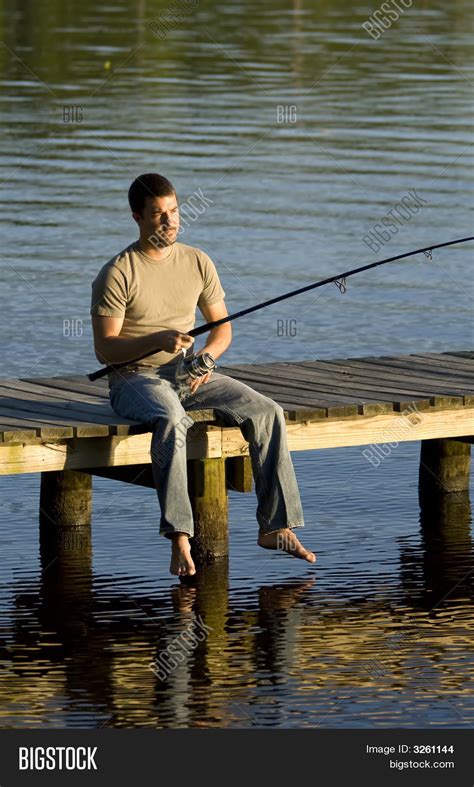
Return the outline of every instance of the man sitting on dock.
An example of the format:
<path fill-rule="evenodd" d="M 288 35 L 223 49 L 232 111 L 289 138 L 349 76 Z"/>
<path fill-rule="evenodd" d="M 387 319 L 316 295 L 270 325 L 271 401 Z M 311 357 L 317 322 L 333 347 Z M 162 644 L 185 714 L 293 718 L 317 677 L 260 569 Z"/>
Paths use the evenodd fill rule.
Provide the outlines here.
<path fill-rule="evenodd" d="M 287 441 L 284 411 L 276 402 L 231 377 L 212 372 L 196 379 L 186 377 L 184 389 L 174 377 L 184 350 L 190 356 L 195 338 L 187 334 L 194 327 L 197 305 L 207 323 L 228 316 L 218 275 L 212 260 L 201 250 L 177 242 L 179 227 L 179 211 L 176 192 L 172 184 L 160 174 L 149 173 L 136 177 L 128 192 L 131 213 L 139 228 L 139 238 L 104 265 L 93 283 L 91 312 L 96 356 L 101 363 L 112 365 L 130 361 L 155 349 L 156 353 L 109 374 L 109 393 L 112 408 L 119 416 L 148 424 L 153 433 L 151 450 L 152 468 L 161 510 L 160 533 L 170 538 L 172 543 L 171 573 L 180 576 L 196 574 L 189 543 L 195 529 L 187 487 L 186 440 L 180 439 L 193 420 L 185 416 L 185 410 L 212 408 L 230 425 L 238 425 L 248 443 L 258 502 L 256 515 L 259 526 L 258 544 L 265 548 L 281 550 L 312 563 L 317 557 L 302 546 L 292 529 L 305 526 L 300 496 Z M 205 346 L 195 354 L 209 353 L 216 360 L 229 346 L 233 337 L 229 322 L 210 330 Z"/>

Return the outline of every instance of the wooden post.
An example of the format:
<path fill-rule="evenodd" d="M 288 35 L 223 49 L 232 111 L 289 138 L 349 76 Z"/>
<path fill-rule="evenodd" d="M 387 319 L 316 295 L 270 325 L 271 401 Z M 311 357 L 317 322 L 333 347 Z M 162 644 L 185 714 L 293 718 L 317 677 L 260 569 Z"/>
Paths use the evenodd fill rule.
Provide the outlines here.
<path fill-rule="evenodd" d="M 252 492 L 253 486 L 253 476 L 250 456 L 244 456 L 240 457 L 228 457 L 226 460 L 226 482 L 227 488 L 231 490 L 245 493 Z"/>
<path fill-rule="evenodd" d="M 420 501 L 428 499 L 433 495 L 437 496 L 448 493 L 465 491 L 469 489 L 470 469 L 470 444 L 452 439 L 433 439 L 431 440 L 422 440 L 421 449 L 419 475 L 419 489 Z"/>
<path fill-rule="evenodd" d="M 55 588 L 66 606 L 68 598 L 80 598 L 82 586 L 92 585 L 92 550 L 91 527 L 92 493 L 92 477 L 84 473 L 73 471 L 57 471 L 41 473 L 40 510 L 40 548 L 43 579 L 47 580 L 46 587 Z M 84 592 L 87 606 L 91 590 Z M 61 606 L 57 598 L 56 605 L 58 614 Z"/>
<path fill-rule="evenodd" d="M 188 491 L 193 511 L 195 534 L 191 542 L 193 559 L 197 565 L 202 566 L 212 563 L 219 559 L 225 558 L 228 554 L 228 502 L 226 486 L 225 459 L 220 457 L 188 460 Z"/>
<path fill-rule="evenodd" d="M 77 471 L 42 472 L 41 479 L 40 506 L 40 547 L 44 602 L 49 599 L 59 622 L 68 627 L 67 614 L 61 615 L 65 608 L 77 605 L 77 611 L 81 608 L 90 606 L 92 579 L 92 553 L 91 530 L 92 484 L 91 476 Z M 55 602 L 51 601 L 56 594 Z"/>
<path fill-rule="evenodd" d="M 41 477 L 40 506 L 40 529 L 57 533 L 76 528 L 89 527 L 91 522 L 92 502 L 92 479 L 91 475 L 77 471 L 65 470 L 64 471 L 42 472 Z"/>

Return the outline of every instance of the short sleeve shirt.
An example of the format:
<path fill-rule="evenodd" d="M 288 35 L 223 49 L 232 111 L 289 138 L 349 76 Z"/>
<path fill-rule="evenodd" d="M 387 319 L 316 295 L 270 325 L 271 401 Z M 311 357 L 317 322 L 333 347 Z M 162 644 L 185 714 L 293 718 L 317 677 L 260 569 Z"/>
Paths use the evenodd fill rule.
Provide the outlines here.
<path fill-rule="evenodd" d="M 157 331 L 174 329 L 186 334 L 194 327 L 196 316 L 196 307 L 209 306 L 225 298 L 225 292 L 221 285 L 216 268 L 209 256 L 199 249 L 180 243 L 173 244 L 169 255 L 162 260 L 157 260 L 142 252 L 136 241 L 103 265 L 92 285 L 91 314 L 124 318 L 121 335 L 128 338 L 143 336 Z M 178 358 L 181 353 L 170 353 L 161 351 L 133 365 L 146 367 L 163 365 Z"/>

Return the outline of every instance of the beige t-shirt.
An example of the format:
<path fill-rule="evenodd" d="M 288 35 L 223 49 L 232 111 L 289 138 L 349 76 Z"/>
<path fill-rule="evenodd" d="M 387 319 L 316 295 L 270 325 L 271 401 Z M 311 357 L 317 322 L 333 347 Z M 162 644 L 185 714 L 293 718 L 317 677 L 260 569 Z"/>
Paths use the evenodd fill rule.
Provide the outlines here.
<path fill-rule="evenodd" d="M 140 251 L 137 240 L 106 263 L 100 271 L 92 285 L 91 314 L 114 317 L 124 316 L 121 336 L 133 338 L 164 330 L 174 329 L 187 334 L 195 325 L 196 307 L 212 305 L 225 297 L 215 266 L 207 254 L 196 248 L 179 243 L 173 244 L 169 255 L 164 260 L 157 260 Z M 171 353 L 160 351 L 137 363 L 122 368 L 121 373 L 140 365 L 140 367 L 160 366 L 178 360 L 182 353 Z M 115 373 L 109 374 L 109 383 L 113 380 Z M 187 353 L 194 352 L 194 345 Z"/>

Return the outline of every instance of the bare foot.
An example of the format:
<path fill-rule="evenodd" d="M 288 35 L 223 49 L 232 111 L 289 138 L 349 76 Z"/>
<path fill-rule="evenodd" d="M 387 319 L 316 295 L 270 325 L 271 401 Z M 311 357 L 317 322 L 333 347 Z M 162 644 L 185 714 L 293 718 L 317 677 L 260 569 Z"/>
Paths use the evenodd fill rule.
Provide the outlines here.
<path fill-rule="evenodd" d="M 313 564 L 316 560 L 316 555 L 312 552 L 304 548 L 294 533 L 290 528 L 284 528 L 265 534 L 259 534 L 257 543 L 262 547 L 269 549 L 284 551 L 293 556 L 307 561 Z"/>
<path fill-rule="evenodd" d="M 191 555 L 189 537 L 183 533 L 178 533 L 171 536 L 172 546 L 172 552 L 170 568 L 170 573 L 179 576 L 191 576 L 197 573 Z"/>

